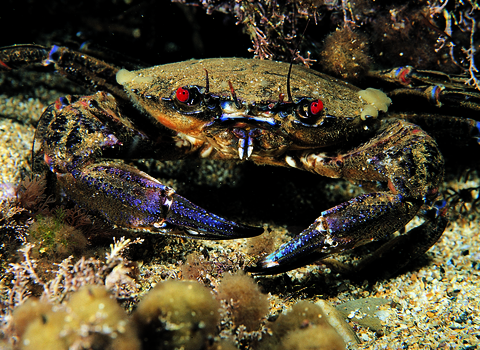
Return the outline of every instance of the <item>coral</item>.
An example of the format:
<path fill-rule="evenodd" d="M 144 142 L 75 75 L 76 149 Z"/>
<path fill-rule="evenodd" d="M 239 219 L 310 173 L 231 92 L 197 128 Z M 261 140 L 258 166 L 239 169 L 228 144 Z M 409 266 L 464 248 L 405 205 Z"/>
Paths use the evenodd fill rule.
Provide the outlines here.
<path fill-rule="evenodd" d="M 463 73 L 468 85 L 480 90 L 480 82 L 475 60 L 479 58 L 478 41 L 478 15 L 479 7 L 476 1 L 451 1 L 435 0 L 429 1 L 383 2 L 367 0 L 356 1 L 288 0 L 284 1 L 272 0 L 247 1 L 243 0 L 172 0 L 195 6 L 203 6 L 208 14 L 218 11 L 234 16 L 237 23 L 250 38 L 253 46 L 250 50 L 256 58 L 290 61 L 293 55 L 294 61 L 310 66 L 320 58 L 323 67 L 331 73 L 348 79 L 361 77 L 370 64 L 370 59 L 362 46 L 365 42 L 363 34 L 368 37 L 371 43 L 371 55 L 379 69 L 398 66 L 411 65 L 418 69 L 432 69 L 452 73 Z M 321 41 L 325 41 L 325 52 L 320 51 Z M 336 59 L 332 58 L 328 53 L 335 53 Z"/>
<path fill-rule="evenodd" d="M 16 309 L 13 314 L 14 326 L 20 339 L 20 349 L 62 349 L 79 348 L 92 349 L 96 348 L 109 349 L 120 349 L 131 350 L 140 349 L 140 342 L 137 338 L 135 328 L 129 325 L 130 321 L 125 311 L 109 295 L 104 287 L 98 286 L 85 286 L 71 295 L 70 300 L 65 304 L 58 306 L 32 298 Z"/>
<path fill-rule="evenodd" d="M 253 331 L 258 329 L 262 321 L 268 314 L 270 304 L 266 295 L 261 293 L 259 287 L 252 278 L 246 275 L 242 272 L 238 272 L 234 274 L 226 274 L 222 279 L 218 288 L 218 298 L 225 300 L 227 309 L 231 315 L 233 322 L 236 326 L 244 325 L 247 331 Z"/>
<path fill-rule="evenodd" d="M 324 324 L 320 325 L 316 325 L 309 326 L 303 329 L 299 329 L 291 332 L 283 338 L 282 345 L 283 349 L 294 350 L 344 350 L 346 347 L 342 340 L 335 330 L 331 326 Z"/>
<path fill-rule="evenodd" d="M 53 305 L 43 304 L 45 305 L 38 305 L 38 309 L 31 309 L 32 313 L 32 317 L 27 320 L 28 322 L 25 327 L 25 331 L 19 339 L 19 348 L 23 350 L 46 349 L 66 350 L 72 342 L 71 334 L 73 330 L 71 320 L 67 311 L 63 309 L 53 311 Z M 33 305 L 25 303 L 24 308 L 29 308 Z M 22 306 L 15 310 L 23 313 Z M 62 332 L 65 335 L 61 336 Z"/>
<path fill-rule="evenodd" d="M 326 320 L 326 317 L 319 306 L 305 301 L 300 301 L 294 305 L 290 311 L 285 314 L 280 315 L 274 323 L 269 324 L 272 332 L 272 336 L 266 336 L 260 341 L 258 349 L 262 350 L 273 349 L 286 349 L 290 350 L 297 349 L 328 350 L 345 349 L 345 345 L 342 339 L 335 330 Z"/>
<path fill-rule="evenodd" d="M 357 80 L 363 77 L 370 67 L 371 60 L 368 54 L 368 42 L 366 37 L 358 32 L 352 30 L 348 27 L 343 27 L 330 34 L 325 40 L 324 50 L 322 51 L 320 63 L 321 63 L 326 72 L 340 77 L 344 79 Z"/>
<path fill-rule="evenodd" d="M 136 336 L 135 327 L 128 325 L 131 321 L 127 318 L 127 314 L 107 292 L 105 288 L 101 286 L 85 286 L 78 291 L 71 295 L 68 306 L 74 314 L 78 317 L 80 326 L 75 329 L 84 333 L 86 328 L 88 331 L 89 343 L 100 343 L 111 344 L 109 348 L 116 349 L 140 349 L 140 343 Z"/>
<path fill-rule="evenodd" d="M 50 312 L 52 308 L 52 304 L 42 301 L 41 301 L 36 298 L 29 298 L 20 306 L 15 309 L 13 313 L 13 326 L 15 329 L 17 337 L 18 336 L 21 338 L 25 332 L 28 326 L 37 318 L 41 318 L 43 314 Z"/>
<path fill-rule="evenodd" d="M 343 344 L 317 305 L 306 303 L 299 303 L 288 313 L 269 323 L 270 333 L 265 325 L 270 306 L 267 296 L 261 293 L 258 286 L 253 279 L 242 272 L 234 274 L 227 273 L 217 284 L 217 299 L 210 289 L 195 281 L 168 280 L 159 283 L 145 295 L 139 304 L 135 281 L 132 277 L 139 273 L 134 266 L 119 255 L 129 246 L 140 241 L 121 240 L 113 244 L 104 261 L 83 258 L 72 264 L 71 257 L 57 265 L 56 277 L 45 283 L 37 273 L 38 266 L 36 261 L 30 258 L 31 246 L 23 247 L 24 261 L 11 266 L 9 271 L 13 285 L 4 291 L 3 314 L 1 318 L 3 341 L 10 339 L 8 346 L 15 345 L 12 339 L 19 339 L 16 349 L 44 348 L 55 349 L 81 348 L 124 349 L 208 349 L 213 350 L 243 348 L 259 345 L 261 349 L 336 349 Z M 28 295 L 32 293 L 32 284 L 39 286 L 43 291 L 40 299 Z M 138 305 L 131 316 L 127 316 L 124 307 Z M 124 305 L 120 306 L 115 299 L 123 301 Z M 219 313 L 222 305 L 224 312 Z"/>
<path fill-rule="evenodd" d="M 181 349 L 190 350 L 201 349 L 205 347 L 209 338 L 214 336 L 219 318 L 219 304 L 208 289 L 193 281 L 179 281 L 169 280 L 157 284 L 144 298 L 139 304 L 132 316 L 140 331 L 140 337 L 144 342 L 144 346 L 150 349 Z"/>
<path fill-rule="evenodd" d="M 302 1 L 298 2 L 288 1 L 280 5 L 278 0 L 268 1 L 248 1 L 244 0 L 230 1 L 218 1 L 214 0 L 198 1 L 191 3 L 184 0 L 173 0 L 195 6 L 201 5 L 206 8 L 206 12 L 210 14 L 216 11 L 232 14 L 237 19 L 237 23 L 242 25 L 245 33 L 249 36 L 253 46 L 249 51 L 254 53 L 255 58 L 265 59 L 284 60 L 288 61 L 293 57 L 297 61 L 302 63 L 308 65 L 315 61 L 310 58 L 310 54 L 308 51 L 305 58 L 297 49 L 300 44 L 307 46 L 310 42 L 306 40 L 298 40 L 297 34 L 306 27 L 308 18 L 313 18 L 316 20 L 319 16 L 319 5 L 306 1 Z"/>

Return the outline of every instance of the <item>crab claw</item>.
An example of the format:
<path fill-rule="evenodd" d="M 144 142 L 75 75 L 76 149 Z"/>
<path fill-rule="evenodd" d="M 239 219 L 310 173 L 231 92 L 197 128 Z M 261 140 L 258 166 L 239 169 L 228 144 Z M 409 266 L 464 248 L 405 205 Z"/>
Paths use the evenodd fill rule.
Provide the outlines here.
<path fill-rule="evenodd" d="M 249 268 L 248 272 L 259 274 L 276 274 L 288 271 L 326 258 L 334 254 L 344 252 L 373 241 L 383 241 L 390 232 L 401 229 L 417 214 L 422 216 L 425 221 L 419 226 L 400 236 L 407 238 L 402 240 L 402 244 L 397 244 L 395 250 L 390 249 L 389 255 L 395 254 L 392 268 L 396 271 L 414 258 L 424 253 L 436 242 L 443 232 L 447 224 L 445 202 L 440 200 L 431 204 L 430 209 L 420 201 L 411 200 L 407 203 L 404 196 L 400 194 L 393 196 L 387 193 L 378 192 L 361 195 L 324 212 L 305 230 L 288 242 L 282 245 L 279 249 L 260 260 L 257 265 Z M 419 211 L 422 206 L 429 209 L 423 209 Z"/>
<path fill-rule="evenodd" d="M 162 184 L 157 180 L 133 167 L 119 163 L 106 163 L 88 164 L 74 169 L 69 173 L 62 173 L 58 163 L 50 158 L 47 162 L 52 170 L 57 173 L 57 179 L 63 188 L 68 197 L 79 205 L 88 208 L 93 212 L 97 213 L 116 226 L 128 229 L 145 231 L 201 239 L 231 239 L 257 236 L 263 232 L 263 228 L 247 226 L 233 222 L 209 212 L 179 195 L 171 188 Z"/>
<path fill-rule="evenodd" d="M 251 237 L 259 235 L 263 232 L 263 228 L 244 225 L 233 222 L 211 213 L 193 203 L 176 193 L 172 195 L 172 200 L 165 221 L 168 229 L 169 224 L 181 229 L 188 238 L 209 239 L 230 239 Z"/>
<path fill-rule="evenodd" d="M 256 266 L 248 267 L 247 272 L 258 274 L 277 274 L 295 269 L 325 258 L 334 253 L 333 249 L 330 249 L 331 246 L 327 241 L 324 233 L 315 222 L 309 227 L 291 240 L 281 246 L 281 247 L 258 262 Z"/>

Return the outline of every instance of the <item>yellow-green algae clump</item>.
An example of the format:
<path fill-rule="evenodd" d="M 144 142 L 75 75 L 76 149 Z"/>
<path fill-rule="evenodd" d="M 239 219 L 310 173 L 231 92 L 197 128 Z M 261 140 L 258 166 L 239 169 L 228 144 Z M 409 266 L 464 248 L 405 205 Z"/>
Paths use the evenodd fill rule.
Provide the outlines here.
<path fill-rule="evenodd" d="M 322 350 L 344 350 L 346 346 L 343 340 L 333 327 L 327 322 L 326 317 L 319 306 L 305 301 L 301 301 L 291 307 L 293 308 L 285 314 L 280 315 L 277 320 L 269 325 L 273 335 L 268 335 L 263 338 L 256 349 L 263 350 L 305 350 L 309 349 Z"/>
<path fill-rule="evenodd" d="M 150 291 L 138 305 L 133 317 L 140 330 L 140 336 L 146 348 L 151 349 L 174 349 L 195 350 L 205 348 L 209 338 L 213 338 L 216 331 L 216 326 L 219 321 L 219 311 L 220 305 L 209 289 L 193 281 L 180 281 L 170 280 L 158 284 Z"/>
<path fill-rule="evenodd" d="M 82 231 L 65 223 L 65 213 L 63 209 L 59 208 L 53 214 L 53 216 L 48 216 L 38 215 L 35 222 L 30 226 L 29 230 L 28 241 L 34 245 L 33 254 L 34 258 L 45 257 L 57 261 L 66 258 L 71 255 L 80 255 L 86 248 L 88 242 Z"/>
<path fill-rule="evenodd" d="M 145 295 L 130 316 L 126 312 L 109 293 L 104 286 L 92 285 L 82 287 L 60 305 L 55 305 L 46 301 L 31 298 L 13 311 L 13 326 L 15 335 L 18 340 L 15 349 L 52 349 L 56 350 L 79 349 L 93 349 L 138 350 L 142 349 L 225 350 L 234 349 L 244 341 L 255 349 L 327 349 L 331 350 L 345 349 L 345 343 L 333 327 L 327 322 L 326 317 L 319 306 L 308 302 L 297 303 L 288 313 L 280 315 L 274 323 L 266 321 L 269 309 L 268 297 L 262 294 L 252 278 L 241 273 L 226 275 L 221 282 L 217 299 L 210 289 L 194 281 L 167 280 L 159 283 Z M 236 339 L 235 335 L 225 338 L 226 333 L 220 338 L 219 333 L 223 325 L 227 324 L 220 314 L 221 305 L 219 300 L 229 300 L 225 306 L 234 323 L 232 331 L 245 327 L 247 338 Z M 267 323 L 268 333 L 255 331 Z"/>
<path fill-rule="evenodd" d="M 69 300 L 61 305 L 54 305 L 46 301 L 31 298 L 13 311 L 14 328 L 19 340 L 18 348 L 24 350 L 34 349 L 65 350 L 71 348 L 92 349 L 133 350 L 145 348 L 152 349 L 176 349 L 193 350 L 205 348 L 209 339 L 213 338 L 219 319 L 219 303 L 207 288 L 195 282 L 188 282 L 170 280 L 160 283 L 147 294 L 130 317 L 103 286 L 84 286 L 70 296 Z"/>
<path fill-rule="evenodd" d="M 34 349 L 53 349 L 57 350 L 73 348 L 85 349 L 96 348 L 122 350 L 133 350 L 140 349 L 140 342 L 133 327 L 126 313 L 109 294 L 103 286 L 85 286 L 72 294 L 69 301 L 63 305 L 55 305 L 35 298 L 31 298 L 14 310 L 13 315 L 15 330 L 20 339 L 19 348 L 23 350 Z"/>

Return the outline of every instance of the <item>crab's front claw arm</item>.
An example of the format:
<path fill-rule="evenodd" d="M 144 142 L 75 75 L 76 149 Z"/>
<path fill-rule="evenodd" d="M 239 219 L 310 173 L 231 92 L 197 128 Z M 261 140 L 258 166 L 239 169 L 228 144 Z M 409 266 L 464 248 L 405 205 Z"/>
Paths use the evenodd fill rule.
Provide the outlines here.
<path fill-rule="evenodd" d="M 57 173 L 57 179 L 69 198 L 106 218 L 110 222 L 123 228 L 168 234 L 200 239 L 229 239 L 251 237 L 262 233 L 264 229 L 236 223 L 211 213 L 196 205 L 179 195 L 171 188 L 162 184 L 157 180 L 135 168 L 119 163 L 97 163 L 84 166 L 69 173 Z"/>
<path fill-rule="evenodd" d="M 412 215 L 420 208 L 419 204 L 408 204 L 402 203 L 402 196 L 394 196 L 384 193 L 372 193 L 362 195 L 323 212 L 312 225 L 274 252 L 262 259 L 256 266 L 249 268 L 249 272 L 264 274 L 275 274 L 288 271 L 328 257 L 333 254 L 343 252 L 383 236 L 392 230 L 399 229 L 409 221 Z"/>
<path fill-rule="evenodd" d="M 379 191 L 361 195 L 321 213 L 313 224 L 297 236 L 263 259 L 248 271 L 263 274 L 274 274 L 284 272 L 351 249 L 373 241 L 386 242 L 394 241 L 396 246 L 376 257 L 382 260 L 391 253 L 394 265 L 387 268 L 392 272 L 398 271 L 410 261 L 428 250 L 442 234 L 447 223 L 445 204 L 440 204 L 438 190 L 443 177 L 443 158 L 434 140 L 416 125 L 401 121 L 390 120 L 386 122 L 374 139 L 360 146 L 342 154 L 334 155 L 302 153 L 296 164 L 304 163 L 307 169 L 322 174 L 333 174 L 339 177 L 347 177 L 370 182 Z M 403 234 L 401 239 L 397 240 L 392 239 L 392 235 L 403 227 L 417 215 L 422 216 L 425 221 L 422 225 Z M 382 185 L 372 182 L 382 180 Z"/>
<path fill-rule="evenodd" d="M 406 202 L 401 195 L 394 196 L 384 193 L 371 193 L 360 196 L 324 212 L 312 225 L 274 252 L 260 260 L 256 266 L 250 267 L 247 271 L 258 274 L 276 274 L 288 271 L 326 258 L 336 253 L 344 252 L 371 241 L 387 238 L 388 234 L 403 227 L 421 207 L 421 202 Z M 436 241 L 443 232 L 447 224 L 445 204 L 441 207 L 434 206 L 423 213 L 424 223 L 406 234 L 399 236 L 395 242 L 396 248 L 389 247 L 388 256 L 384 257 L 377 256 L 376 258 L 385 260 L 391 273 L 397 271 L 407 264 L 410 260 L 426 252 Z M 381 247 L 378 252 L 382 251 Z"/>

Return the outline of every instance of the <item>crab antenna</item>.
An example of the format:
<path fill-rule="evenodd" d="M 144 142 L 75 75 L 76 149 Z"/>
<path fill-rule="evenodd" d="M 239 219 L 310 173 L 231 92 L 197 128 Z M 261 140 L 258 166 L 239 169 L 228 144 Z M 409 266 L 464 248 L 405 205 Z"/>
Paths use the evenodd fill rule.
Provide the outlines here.
<path fill-rule="evenodd" d="M 300 44 L 300 41 L 298 41 L 295 48 L 292 52 L 292 56 L 287 76 L 287 93 L 288 101 L 293 102 L 290 85 L 290 80 L 293 63 L 295 59 L 295 54 L 297 51 Z M 302 38 L 305 36 L 306 30 L 308 26 L 309 22 L 310 19 L 308 19 L 303 32 L 302 37 Z M 294 1 L 294 7 L 296 3 Z"/>
<path fill-rule="evenodd" d="M 232 96 L 233 101 L 234 100 L 235 105 L 239 110 L 241 107 L 241 105 L 238 100 L 232 83 L 230 82 L 232 81 L 228 81 L 230 89 Z"/>
<path fill-rule="evenodd" d="M 204 68 L 206 75 L 206 81 L 205 94 L 208 94 L 209 92 L 209 80 L 208 73 L 207 69 Z"/>
<path fill-rule="evenodd" d="M 292 68 L 294 60 L 294 53 L 296 52 L 296 48 L 295 50 L 292 54 L 292 58 L 290 63 L 288 72 L 287 77 L 287 94 L 288 100 L 289 102 L 293 102 L 290 86 L 290 80 Z"/>

